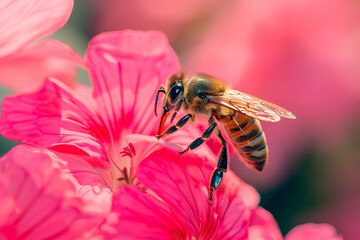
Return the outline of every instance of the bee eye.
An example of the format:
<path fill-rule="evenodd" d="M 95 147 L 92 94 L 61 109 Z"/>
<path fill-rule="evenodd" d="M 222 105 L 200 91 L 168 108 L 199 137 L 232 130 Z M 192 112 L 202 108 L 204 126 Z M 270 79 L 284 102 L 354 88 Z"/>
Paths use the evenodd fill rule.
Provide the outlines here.
<path fill-rule="evenodd" d="M 205 99 L 206 98 L 206 94 L 202 93 L 198 94 L 198 97 L 201 99 Z"/>
<path fill-rule="evenodd" d="M 174 86 L 171 90 L 169 94 L 170 98 L 173 100 L 175 100 L 177 98 L 180 93 L 182 89 L 182 87 L 180 86 Z"/>

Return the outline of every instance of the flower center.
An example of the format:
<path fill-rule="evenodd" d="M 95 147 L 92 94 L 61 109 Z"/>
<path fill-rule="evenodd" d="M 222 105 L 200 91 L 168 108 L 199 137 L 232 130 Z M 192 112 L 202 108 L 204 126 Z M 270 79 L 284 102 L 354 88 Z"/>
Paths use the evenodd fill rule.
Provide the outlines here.
<path fill-rule="evenodd" d="M 136 152 L 133 144 L 129 143 L 127 146 L 123 147 L 123 148 L 119 153 L 122 159 L 118 159 L 123 163 L 122 166 L 124 167 L 119 167 L 119 165 L 116 165 L 120 173 L 120 175 L 117 179 L 118 183 L 118 185 L 121 185 L 126 184 L 131 185 L 133 184 L 135 179 L 134 168 L 133 160 L 136 155 Z M 129 159 L 129 161 L 126 160 Z M 125 164 L 126 166 L 123 165 Z"/>

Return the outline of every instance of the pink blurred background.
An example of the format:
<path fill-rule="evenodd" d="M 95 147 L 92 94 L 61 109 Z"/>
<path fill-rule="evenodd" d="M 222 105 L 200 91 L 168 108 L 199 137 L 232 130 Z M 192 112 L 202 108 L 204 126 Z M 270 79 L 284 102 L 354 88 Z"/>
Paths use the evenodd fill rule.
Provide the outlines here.
<path fill-rule="evenodd" d="M 262 175 L 246 168 L 233 155 L 230 168 L 247 182 L 255 186 L 262 196 L 261 205 L 273 214 L 284 234 L 297 225 L 307 222 L 324 222 L 332 224 L 345 239 L 360 239 L 360 134 L 360 2 L 353 0 L 283 0 L 263 1 L 205 0 L 161 1 L 89 0 L 85 1 L 75 1 L 75 8 L 68 24 L 53 36 L 67 43 L 81 53 L 86 49 L 87 41 L 96 34 L 105 31 L 126 29 L 159 30 L 164 32 L 177 53 L 185 72 L 190 73 L 202 72 L 217 76 L 227 82 L 230 87 L 277 104 L 290 110 L 297 116 L 296 120 L 283 120 L 278 123 L 263 123 L 269 146 L 269 164 Z M 9 148 L 12 144 L 0 139 L 3 149 Z M 80 73 L 81 80 L 87 78 Z M 148 107 L 153 107 L 153 101 Z"/>

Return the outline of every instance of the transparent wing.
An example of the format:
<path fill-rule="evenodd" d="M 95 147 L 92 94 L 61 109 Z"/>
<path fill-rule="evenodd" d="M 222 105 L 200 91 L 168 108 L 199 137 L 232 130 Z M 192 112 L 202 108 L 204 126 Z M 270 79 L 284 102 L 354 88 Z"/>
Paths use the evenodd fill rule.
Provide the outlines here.
<path fill-rule="evenodd" d="M 297 118 L 291 112 L 281 107 L 253 96 L 238 91 L 232 90 L 228 90 L 225 95 L 219 96 L 212 96 L 210 95 L 206 96 L 210 101 L 231 109 L 235 111 L 239 112 L 248 116 L 262 120 L 274 122 L 279 121 L 281 117 L 293 119 Z"/>

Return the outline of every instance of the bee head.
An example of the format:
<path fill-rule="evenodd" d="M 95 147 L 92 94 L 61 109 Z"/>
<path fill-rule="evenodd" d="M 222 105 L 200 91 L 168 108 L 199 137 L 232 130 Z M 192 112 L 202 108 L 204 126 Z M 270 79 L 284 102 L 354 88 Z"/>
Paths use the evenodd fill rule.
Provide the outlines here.
<path fill-rule="evenodd" d="M 162 99 L 163 111 L 161 122 L 159 130 L 159 134 L 162 132 L 164 124 L 171 110 L 175 109 L 175 113 L 172 119 L 175 117 L 177 111 L 179 110 L 184 99 L 184 84 L 183 86 L 184 74 L 182 73 L 178 74 L 174 74 L 169 77 L 166 82 L 165 86 L 162 85 L 158 91 L 155 102 L 155 115 L 157 116 L 156 108 L 159 95 L 160 92 L 163 92 L 165 94 Z"/>
<path fill-rule="evenodd" d="M 179 74 L 174 74 L 170 76 L 167 80 L 165 89 L 166 93 L 163 99 L 163 108 L 167 108 L 169 111 L 176 107 L 176 106 L 183 97 L 184 95 L 184 90 L 183 81 L 184 77 L 183 73 Z"/>

